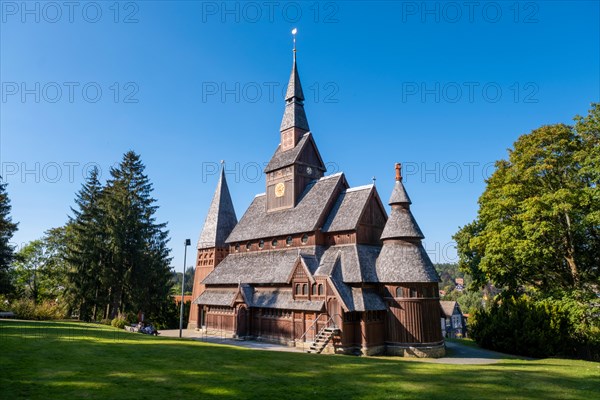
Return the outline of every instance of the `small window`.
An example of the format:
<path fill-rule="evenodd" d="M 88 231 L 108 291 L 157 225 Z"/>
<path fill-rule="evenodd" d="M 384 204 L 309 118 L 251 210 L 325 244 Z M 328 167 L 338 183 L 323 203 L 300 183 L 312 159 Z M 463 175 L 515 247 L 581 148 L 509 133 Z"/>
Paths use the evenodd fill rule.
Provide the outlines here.
<path fill-rule="evenodd" d="M 303 244 L 307 244 L 308 242 L 309 237 L 308 234 L 304 234 L 301 239 L 301 243 Z"/>
<path fill-rule="evenodd" d="M 417 296 L 417 289 L 415 288 L 410 288 L 410 297 L 412 298 L 416 298 Z"/>
<path fill-rule="evenodd" d="M 298 295 L 302 294 L 301 293 L 301 286 L 300 284 L 296 284 L 295 290 L 295 294 Z"/>
<path fill-rule="evenodd" d="M 247 252 L 249 250 L 251 250 L 252 244 L 253 243 L 249 242 L 246 244 L 246 248 Z"/>
<path fill-rule="evenodd" d="M 293 241 L 292 236 L 288 236 L 286 239 L 286 244 L 287 246 L 291 246 Z"/>
<path fill-rule="evenodd" d="M 317 284 L 315 283 L 313 284 L 312 285 L 312 292 L 311 290 L 312 295 L 317 295 Z"/>
<path fill-rule="evenodd" d="M 240 247 L 239 243 L 236 243 L 235 247 L 235 251 L 238 252 L 240 248 Z"/>
<path fill-rule="evenodd" d="M 271 243 L 272 247 L 277 247 L 278 243 L 277 239 L 273 239 Z"/>
<path fill-rule="evenodd" d="M 429 298 L 430 296 L 430 292 L 429 287 L 423 287 L 422 291 L 424 299 L 425 298 Z"/>
<path fill-rule="evenodd" d="M 308 286 L 307 284 L 303 284 L 302 287 L 302 295 L 307 295 L 308 293 Z"/>
<path fill-rule="evenodd" d="M 258 246 L 261 250 L 262 249 L 264 248 L 264 240 L 260 240 Z"/>
<path fill-rule="evenodd" d="M 396 297 L 398 298 L 402 298 L 403 296 L 403 288 L 401 287 L 397 287 L 396 290 Z"/>
<path fill-rule="evenodd" d="M 324 292 L 323 284 L 319 284 L 318 287 L 318 295 L 321 296 L 325 293 Z"/>

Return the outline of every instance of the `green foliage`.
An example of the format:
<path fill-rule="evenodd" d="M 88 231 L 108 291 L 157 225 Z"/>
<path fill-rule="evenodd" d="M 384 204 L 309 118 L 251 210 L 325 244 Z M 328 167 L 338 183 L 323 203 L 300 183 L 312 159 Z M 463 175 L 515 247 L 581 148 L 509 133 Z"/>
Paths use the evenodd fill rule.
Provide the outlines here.
<path fill-rule="evenodd" d="M 104 187 L 99 183 L 97 170 L 93 170 L 77 195 L 76 208 L 70 221 L 66 257 L 70 265 L 69 282 L 69 297 L 73 308 L 78 310 L 81 320 L 95 320 L 99 318 L 114 318 L 118 315 L 137 315 L 138 311 L 143 311 L 148 319 L 159 318 L 169 300 L 171 274 L 169 266 L 168 232 L 165 224 L 157 223 L 154 216 L 157 209 L 156 200 L 151 197 L 152 185 L 144 172 L 145 168 L 138 155 L 131 151 L 126 153 L 118 167 L 111 169 L 111 177 Z"/>
<path fill-rule="evenodd" d="M 534 357 L 563 356 L 576 356 L 593 360 L 600 360 L 600 347 L 598 326 L 587 324 L 585 320 L 589 311 L 587 304 L 579 302 L 574 299 L 548 299 L 541 301 L 536 301 L 526 296 L 508 297 L 496 302 L 488 309 L 480 309 L 476 311 L 470 325 L 470 335 L 483 347 L 507 353 Z"/>
<path fill-rule="evenodd" d="M 70 266 L 68 277 L 70 283 L 68 293 L 71 306 L 79 312 L 79 319 L 86 321 L 95 320 L 106 307 L 108 300 L 109 281 L 111 280 L 110 272 L 105 268 L 108 258 L 106 247 L 107 240 L 104 215 L 101 202 L 103 193 L 102 187 L 98 179 L 98 170 L 94 168 L 83 185 L 75 200 L 78 209 L 72 209 L 74 217 L 70 218 L 65 258 Z"/>
<path fill-rule="evenodd" d="M 506 289 L 490 309 L 478 311 L 470 323 L 473 337 L 484 347 L 537 356 L 564 354 L 598 359 L 599 326 L 600 313 L 590 314 L 590 310 L 597 310 L 600 275 L 598 265 L 600 250 L 600 104 L 593 104 L 588 116 L 575 118 L 575 126 L 560 124 L 544 126 L 520 137 L 509 152 L 508 160 L 499 160 L 480 199 L 477 219 L 461 228 L 455 235 L 459 257 L 459 268 L 473 277 L 474 285 L 480 287 L 491 282 Z"/>
<path fill-rule="evenodd" d="M 100 323 L 104 325 L 112 326 L 112 319 L 108 318 L 105 318 L 100 320 Z"/>
<path fill-rule="evenodd" d="M 57 300 L 62 298 L 64 289 L 67 284 L 67 268 L 64 258 L 65 228 L 57 228 L 47 231 L 42 239 L 34 240 L 22 248 L 16 255 L 12 272 L 16 293 L 20 297 L 27 297 L 35 303 L 50 300 Z"/>
<path fill-rule="evenodd" d="M 14 312 L 19 319 L 34 320 L 49 320 L 64 319 L 66 316 L 66 310 L 64 306 L 52 301 L 46 301 L 36 304 L 32 299 L 17 299 L 10 304 L 10 310 Z"/>
<path fill-rule="evenodd" d="M 7 184 L 2 182 L 2 177 L 0 177 L 0 294 L 12 294 L 14 290 L 11 273 L 11 267 L 14 257 L 14 251 L 10 241 L 17 228 L 18 223 L 13 223 L 9 214 L 11 209 L 10 203 L 6 189 Z"/>
<path fill-rule="evenodd" d="M 570 290 L 600 279 L 597 263 L 600 253 L 600 228 L 596 217 L 600 211 L 598 199 L 598 159 L 591 160 L 589 155 L 597 153 L 597 122 L 600 109 L 595 104 L 587 119 L 581 119 L 576 128 L 561 124 L 544 126 L 520 137 L 509 152 L 509 159 L 496 162 L 496 170 L 487 182 L 486 190 L 479 199 L 479 210 L 477 220 L 463 227 L 455 236 L 462 270 L 469 272 L 480 286 L 490 280 L 514 293 L 521 291 L 524 286 L 532 286 L 545 292 L 556 290 Z"/>
<path fill-rule="evenodd" d="M 189 266 L 185 272 L 185 294 L 192 294 L 195 269 L 193 266 Z M 172 274 L 172 287 L 170 293 L 173 295 L 181 295 L 182 273 L 173 271 Z"/>
<path fill-rule="evenodd" d="M 127 323 L 126 319 L 121 317 L 116 317 L 118 318 L 114 318 L 111 322 L 111 326 L 121 329 L 123 329 L 127 324 Z"/>

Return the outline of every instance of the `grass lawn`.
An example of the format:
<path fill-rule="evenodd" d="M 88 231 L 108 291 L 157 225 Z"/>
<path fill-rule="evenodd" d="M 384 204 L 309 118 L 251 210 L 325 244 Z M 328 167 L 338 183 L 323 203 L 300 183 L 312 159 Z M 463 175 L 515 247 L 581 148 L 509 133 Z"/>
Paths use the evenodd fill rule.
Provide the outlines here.
<path fill-rule="evenodd" d="M 408 398 L 431 399 L 593 399 L 600 398 L 600 363 L 560 359 L 526 360 L 504 360 L 492 365 L 456 365 L 434 364 L 389 357 L 362 357 L 317 355 L 263 351 L 127 333 L 109 327 L 66 322 L 0 321 L 0 399 L 207 399 L 403 399 Z"/>

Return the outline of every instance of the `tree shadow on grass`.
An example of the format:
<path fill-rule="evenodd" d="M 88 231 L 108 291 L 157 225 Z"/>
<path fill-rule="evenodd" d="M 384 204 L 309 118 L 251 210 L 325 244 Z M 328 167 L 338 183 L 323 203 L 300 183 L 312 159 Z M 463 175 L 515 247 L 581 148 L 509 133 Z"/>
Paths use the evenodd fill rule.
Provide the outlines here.
<path fill-rule="evenodd" d="M 410 398 L 446 399 L 454 397 L 463 399 L 502 398 L 563 398 L 570 399 L 593 398 L 598 392 L 593 370 L 586 372 L 584 368 L 574 368 L 571 362 L 554 365 L 542 362 L 506 361 L 488 366 L 446 365 L 408 362 L 401 359 L 318 355 L 272 352 L 196 342 L 127 334 L 130 338 L 121 342 L 83 339 L 67 340 L 27 340 L 11 337 L 0 343 L 0 381 L 4 398 L 59 398 L 128 399 L 153 398 L 290 399 L 325 398 L 329 399 Z"/>

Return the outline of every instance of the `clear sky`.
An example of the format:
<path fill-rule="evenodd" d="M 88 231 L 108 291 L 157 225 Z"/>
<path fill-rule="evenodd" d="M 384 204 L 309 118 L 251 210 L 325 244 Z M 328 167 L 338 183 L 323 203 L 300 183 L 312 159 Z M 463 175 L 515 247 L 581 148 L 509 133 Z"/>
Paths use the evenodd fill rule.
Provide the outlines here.
<path fill-rule="evenodd" d="M 173 1 L 19 2 L 0 1 L 1 168 L 12 203 L 12 218 L 20 224 L 13 241 L 19 246 L 43 235 L 44 230 L 64 224 L 87 169 L 96 164 L 106 180 L 109 170 L 130 148 L 141 154 L 160 206 L 158 219 L 169 223 L 175 268 L 183 267 L 183 239 L 197 240 L 217 181 L 217 164 L 226 159 L 230 190 L 239 219 L 256 194 L 264 192 L 263 168 L 279 143 L 279 127 L 284 108 L 283 91 L 290 73 L 292 54 L 291 28 L 297 27 L 298 62 L 309 124 L 330 173 L 344 171 L 352 187 L 371 183 L 373 175 L 382 200 L 386 203 L 394 181 L 394 162 L 404 162 L 405 184 L 413 202 L 412 210 L 426 237 L 425 246 L 434 262 L 457 261 L 451 235 L 477 215 L 477 201 L 496 160 L 503 158 L 518 136 L 547 123 L 571 123 L 573 115 L 586 113 L 591 103 L 600 100 L 600 11 L 598 1 L 523 1 L 435 2 L 407 1 L 291 2 L 267 1 L 227 2 Z M 193 251 L 188 251 L 188 265 L 193 265 Z"/>

